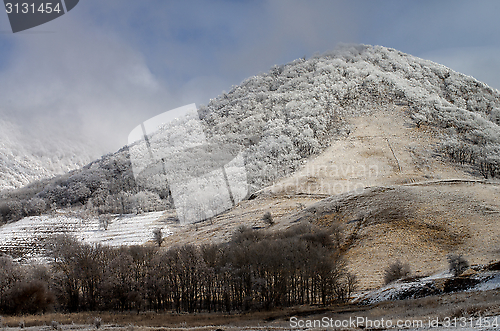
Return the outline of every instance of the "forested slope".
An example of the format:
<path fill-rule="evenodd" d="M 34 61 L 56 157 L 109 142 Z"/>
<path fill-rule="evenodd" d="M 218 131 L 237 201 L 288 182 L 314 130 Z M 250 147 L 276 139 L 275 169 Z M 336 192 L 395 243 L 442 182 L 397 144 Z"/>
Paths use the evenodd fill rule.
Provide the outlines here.
<path fill-rule="evenodd" d="M 312 155 L 318 155 L 335 140 L 343 139 L 351 134 L 353 118 L 398 106 L 405 107 L 415 126 L 428 126 L 436 129 L 439 134 L 437 145 L 431 147 L 436 153 L 452 161 L 469 165 L 476 176 L 489 178 L 500 176 L 500 96 L 499 92 L 476 80 L 438 64 L 380 46 L 342 46 L 332 52 L 274 67 L 268 72 L 251 77 L 198 109 L 199 116 L 203 123 L 206 137 L 211 141 L 235 144 L 240 146 L 244 152 L 250 194 L 292 173 Z M 5 192 L 0 202 L 0 217 L 4 222 L 25 216 L 39 214 L 53 207 L 75 205 L 84 205 L 98 213 L 160 210 L 171 206 L 167 188 L 154 190 L 136 185 L 130 166 L 129 151 L 125 148 L 112 155 L 107 155 L 83 168 L 58 178 L 34 183 L 20 190 Z"/>

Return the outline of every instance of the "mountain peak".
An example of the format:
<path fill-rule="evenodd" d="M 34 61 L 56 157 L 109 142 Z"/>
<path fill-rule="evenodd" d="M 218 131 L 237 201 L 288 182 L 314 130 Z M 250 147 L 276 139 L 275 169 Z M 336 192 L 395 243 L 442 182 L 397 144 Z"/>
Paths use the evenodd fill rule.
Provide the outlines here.
<path fill-rule="evenodd" d="M 347 135 L 353 130 L 351 119 L 403 106 L 408 121 L 417 126 L 433 127 L 440 136 L 434 147 L 459 162 L 465 162 L 455 157 L 455 147 L 448 148 L 456 141 L 467 156 L 467 163 L 474 165 L 477 158 L 491 159 L 499 148 L 500 129 L 498 123 L 500 100 L 499 92 L 469 76 L 458 73 L 442 65 L 381 46 L 355 45 L 343 45 L 336 50 L 304 60 L 300 59 L 284 65 L 274 67 L 267 73 L 251 77 L 200 109 L 200 116 L 208 128 L 208 135 L 215 139 L 231 139 L 243 142 L 251 136 L 257 142 L 249 147 L 247 162 L 250 180 L 256 189 L 262 187 L 296 171 L 303 160 L 324 150 L 336 139 Z M 477 166 L 475 171 L 482 172 Z"/>

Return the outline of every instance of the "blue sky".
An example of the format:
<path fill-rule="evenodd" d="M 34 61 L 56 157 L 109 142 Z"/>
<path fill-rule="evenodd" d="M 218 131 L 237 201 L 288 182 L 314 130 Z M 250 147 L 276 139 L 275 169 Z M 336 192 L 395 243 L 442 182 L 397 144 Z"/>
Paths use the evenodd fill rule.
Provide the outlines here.
<path fill-rule="evenodd" d="M 25 135 L 47 135 L 56 139 L 80 139 L 100 153 L 113 151 L 126 144 L 128 132 L 139 123 L 162 112 L 190 103 L 203 104 L 250 76 L 266 71 L 272 66 L 333 49 L 339 43 L 360 43 L 386 46 L 417 56 L 433 60 L 483 81 L 500 90 L 500 1 L 383 1 L 314 1 L 279 0 L 257 1 L 80 0 L 79 4 L 69 13 L 51 22 L 24 32 L 11 34 L 6 13 L 0 17 L 0 119 L 18 124 Z"/>

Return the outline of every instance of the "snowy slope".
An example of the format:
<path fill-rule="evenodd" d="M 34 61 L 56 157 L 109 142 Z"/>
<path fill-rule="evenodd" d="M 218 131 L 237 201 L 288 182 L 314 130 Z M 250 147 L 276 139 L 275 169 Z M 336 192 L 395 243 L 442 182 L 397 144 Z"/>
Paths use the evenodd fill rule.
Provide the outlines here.
<path fill-rule="evenodd" d="M 161 229 L 165 236 L 171 234 L 167 224 L 158 220 L 164 212 L 155 212 L 138 215 L 116 215 L 111 219 L 107 229 L 104 229 L 98 218 L 82 219 L 60 211 L 59 215 L 27 217 L 17 222 L 11 223 L 0 227 L 0 252 L 15 252 L 19 254 L 27 254 L 22 258 L 36 257 L 43 252 L 43 246 L 47 239 L 54 235 L 63 234 L 73 235 L 82 242 L 91 243 L 98 243 L 111 246 L 132 245 L 141 245 L 153 239 L 153 230 Z"/>
<path fill-rule="evenodd" d="M 453 278 L 452 274 L 447 271 L 443 271 L 416 281 L 405 282 L 400 280 L 389 284 L 375 290 L 364 293 L 355 299 L 353 302 L 365 304 L 375 304 L 383 301 L 400 300 L 410 298 L 416 298 L 439 294 L 443 293 L 443 284 Z M 500 288 L 500 272 L 496 271 L 487 271 L 478 273 L 470 277 L 473 280 L 478 284 L 472 285 L 465 291 L 486 291 Z"/>
<path fill-rule="evenodd" d="M 18 188 L 27 184 L 35 180 L 52 177 L 58 174 L 62 174 L 78 168 L 86 164 L 91 161 L 91 154 L 83 145 L 74 143 L 58 141 L 48 142 L 44 139 L 31 139 L 23 136 L 18 127 L 14 124 L 0 119 L 0 190 Z"/>
<path fill-rule="evenodd" d="M 500 164 L 500 92 L 470 77 L 456 72 L 442 65 L 381 46 L 354 45 L 341 47 L 332 52 L 274 67 L 268 72 L 251 77 L 201 108 L 199 113 L 206 126 L 207 137 L 217 140 L 235 141 L 247 147 L 246 160 L 249 181 L 255 190 L 261 188 L 296 171 L 304 159 L 322 152 L 335 140 L 342 140 L 352 132 L 351 122 L 354 118 L 401 107 L 416 126 L 440 128 L 438 144 L 432 148 L 437 151 L 446 148 L 450 154 L 457 148 L 469 157 L 458 162 L 472 162 L 481 159 L 491 159 L 491 164 Z"/>

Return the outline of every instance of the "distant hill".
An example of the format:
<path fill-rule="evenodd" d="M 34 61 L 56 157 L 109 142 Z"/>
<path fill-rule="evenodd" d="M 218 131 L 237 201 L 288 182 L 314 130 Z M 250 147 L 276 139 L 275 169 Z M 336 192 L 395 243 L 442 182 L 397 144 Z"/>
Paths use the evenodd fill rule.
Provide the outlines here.
<path fill-rule="evenodd" d="M 84 145 L 73 142 L 57 141 L 49 141 L 43 137 L 26 137 L 22 135 L 17 125 L 6 120 L 0 120 L 0 191 L 8 189 L 14 189 L 19 188 L 33 181 L 60 175 L 81 167 L 91 161 L 91 153 L 87 151 Z"/>

